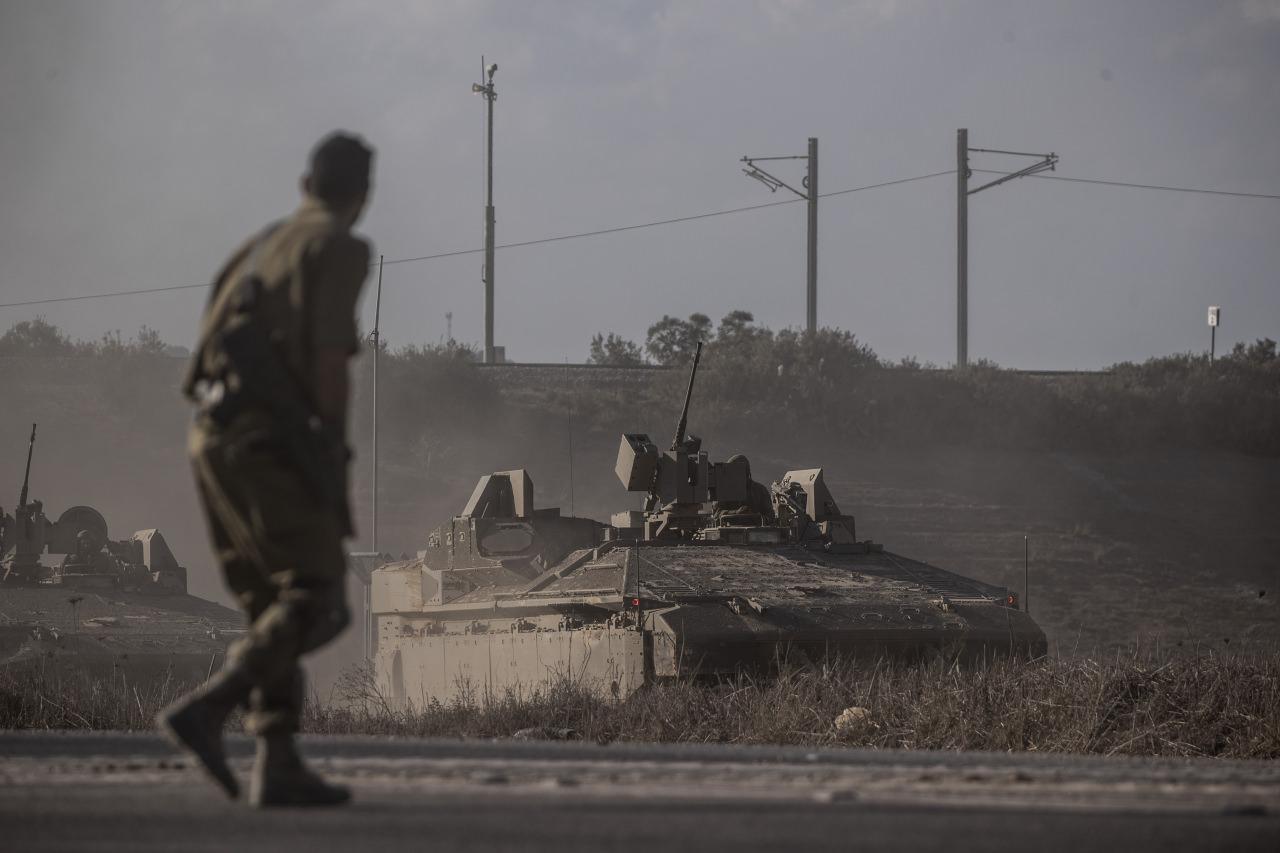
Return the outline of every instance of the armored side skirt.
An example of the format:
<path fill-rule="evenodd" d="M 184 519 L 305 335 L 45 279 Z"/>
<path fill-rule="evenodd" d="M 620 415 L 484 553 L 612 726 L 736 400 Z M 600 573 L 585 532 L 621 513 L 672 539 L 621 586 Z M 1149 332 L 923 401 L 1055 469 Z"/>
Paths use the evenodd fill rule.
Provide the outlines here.
<path fill-rule="evenodd" d="M 787 662 L 802 664 L 832 657 L 870 661 L 886 658 L 913 662 L 939 657 L 977 662 L 1007 656 L 1029 658 L 1045 654 L 1045 635 L 1020 611 L 987 604 L 957 610 L 954 628 L 865 625 L 783 626 L 747 615 L 736 615 L 723 606 L 679 606 L 648 614 L 645 633 L 618 627 L 587 627 L 568 630 L 461 634 L 411 634 L 381 638 L 374 663 L 383 689 L 397 707 L 421 707 L 431 701 L 527 694 L 565 680 L 606 696 L 625 697 L 652 679 L 730 675 L 743 672 L 766 674 Z"/>
<path fill-rule="evenodd" d="M 525 694 L 565 680 L 607 695 L 624 696 L 639 688 L 644 682 L 644 636 L 636 631 L 613 628 L 587 628 L 562 631 L 423 635 L 380 640 L 375 667 L 391 700 L 399 707 L 421 706 L 433 700 L 446 701 L 469 696 L 479 699 L 511 693 Z"/>
<path fill-rule="evenodd" d="M 970 661 L 990 660 L 1006 656 L 1032 658 L 1044 655 L 1048 649 L 1044 633 L 1024 612 L 989 604 L 956 607 L 946 622 L 919 620 L 898 623 L 862 622 L 846 619 L 823 622 L 817 614 L 792 609 L 787 620 L 758 617 L 748 611 L 737 615 L 722 607 L 682 606 L 654 614 L 650 671 L 657 677 L 679 677 L 747 672 L 767 673 L 787 662 L 802 664 L 835 657 L 866 661 L 884 658 L 913 662 L 940 657 Z"/>

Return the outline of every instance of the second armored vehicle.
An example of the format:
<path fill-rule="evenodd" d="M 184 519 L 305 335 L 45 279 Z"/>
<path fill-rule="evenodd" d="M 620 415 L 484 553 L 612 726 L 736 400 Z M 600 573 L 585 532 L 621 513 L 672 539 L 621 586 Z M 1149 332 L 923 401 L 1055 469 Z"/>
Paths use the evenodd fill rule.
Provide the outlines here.
<path fill-rule="evenodd" d="M 25 477 L 17 506 L 11 515 L 0 509 L 0 669 L 36 667 L 44 671 L 76 670 L 109 675 L 124 672 L 139 676 L 170 676 L 180 680 L 204 678 L 220 661 L 229 640 L 243 631 L 243 619 L 233 610 L 187 594 L 186 569 L 179 564 L 158 529 L 140 530 L 127 539 L 111 540 L 105 518 L 90 506 L 73 506 L 51 522 L 40 501 L 28 499 L 35 430 L 33 426 Z"/>

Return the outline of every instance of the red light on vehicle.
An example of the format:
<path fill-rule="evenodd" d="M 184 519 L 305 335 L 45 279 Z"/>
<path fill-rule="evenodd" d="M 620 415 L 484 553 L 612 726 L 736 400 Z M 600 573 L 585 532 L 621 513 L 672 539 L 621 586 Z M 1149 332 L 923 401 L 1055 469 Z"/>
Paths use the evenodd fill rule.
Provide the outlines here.
<path fill-rule="evenodd" d="M 631 599 L 631 605 L 636 608 L 640 607 L 641 603 L 640 598 L 636 597 Z"/>
<path fill-rule="evenodd" d="M 1006 602 L 1007 606 L 1012 607 L 1016 605 L 1016 595 L 1012 593 L 1007 595 Z"/>

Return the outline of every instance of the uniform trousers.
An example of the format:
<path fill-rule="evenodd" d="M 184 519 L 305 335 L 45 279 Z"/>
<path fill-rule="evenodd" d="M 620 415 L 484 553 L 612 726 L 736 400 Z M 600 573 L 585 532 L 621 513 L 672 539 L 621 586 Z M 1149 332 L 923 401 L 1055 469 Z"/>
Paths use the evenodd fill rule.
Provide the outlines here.
<path fill-rule="evenodd" d="M 189 454 L 214 550 L 226 582 L 250 622 L 246 635 L 229 646 L 226 665 L 241 670 L 254 686 L 247 700 L 245 730 L 257 735 L 296 733 L 299 728 L 306 687 L 299 658 L 336 638 L 350 621 L 345 592 L 346 560 L 335 511 L 321 504 L 281 447 L 285 438 L 265 424 L 233 424 L 225 430 L 200 418 L 189 434 Z"/>

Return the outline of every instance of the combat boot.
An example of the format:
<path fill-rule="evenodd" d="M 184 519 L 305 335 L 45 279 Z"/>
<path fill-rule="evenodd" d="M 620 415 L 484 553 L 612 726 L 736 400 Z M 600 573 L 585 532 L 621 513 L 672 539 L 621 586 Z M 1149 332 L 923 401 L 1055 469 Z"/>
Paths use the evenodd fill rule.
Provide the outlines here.
<path fill-rule="evenodd" d="M 250 786 L 249 801 L 253 807 L 296 806 L 327 806 L 345 803 L 352 797 L 348 788 L 329 784 L 307 767 L 298 753 L 292 734 L 272 734 L 259 737 L 257 743 L 257 753 Z"/>
<path fill-rule="evenodd" d="M 230 799 L 239 795 L 239 785 L 227 762 L 223 742 L 223 729 L 226 719 L 237 706 L 244 702 L 252 688 L 252 683 L 246 674 L 237 667 L 224 669 L 212 677 L 205 685 L 173 703 L 157 715 L 157 724 L 170 741 L 194 757 L 200 765 Z"/>

